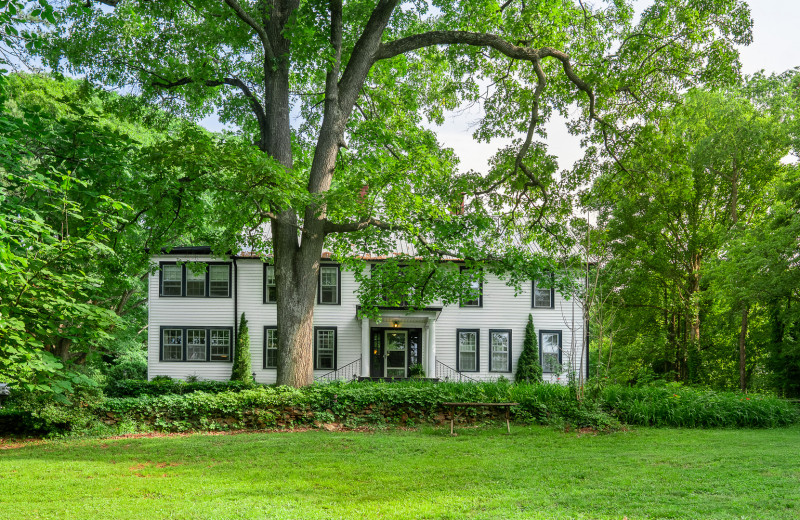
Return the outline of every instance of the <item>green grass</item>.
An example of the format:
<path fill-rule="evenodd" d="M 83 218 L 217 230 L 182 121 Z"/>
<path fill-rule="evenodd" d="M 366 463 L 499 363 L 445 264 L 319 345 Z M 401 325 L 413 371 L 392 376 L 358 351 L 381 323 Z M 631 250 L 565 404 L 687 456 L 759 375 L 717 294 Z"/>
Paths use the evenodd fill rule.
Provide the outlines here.
<path fill-rule="evenodd" d="M 800 427 L 765 430 L 722 430 L 644 429 L 597 436 L 559 432 L 548 428 L 515 426 L 510 437 L 501 428 L 461 429 L 454 439 L 445 428 L 365 433 L 313 431 L 309 432 L 94 440 L 51 441 L 0 451 L 0 518 L 42 518 L 199 518 L 319 519 L 326 518 L 539 518 L 762 518 L 767 519 L 800 518 Z"/>

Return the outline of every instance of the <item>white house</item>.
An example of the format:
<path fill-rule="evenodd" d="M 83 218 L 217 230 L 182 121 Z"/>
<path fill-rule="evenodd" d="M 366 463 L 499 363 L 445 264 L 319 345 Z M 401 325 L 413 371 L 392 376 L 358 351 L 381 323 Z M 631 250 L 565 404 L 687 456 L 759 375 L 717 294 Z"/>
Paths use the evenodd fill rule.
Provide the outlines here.
<path fill-rule="evenodd" d="M 569 299 L 532 281 L 516 296 L 512 288 L 491 274 L 481 288 L 481 298 L 456 305 L 434 306 L 412 312 L 405 308 L 381 308 L 380 320 L 359 319 L 355 276 L 329 259 L 322 258 L 314 317 L 314 374 L 316 379 L 350 379 L 356 377 L 408 377 L 410 367 L 420 363 L 427 377 L 455 380 L 492 380 L 501 377 L 513 380 L 529 313 L 533 316 L 546 380 L 566 380 L 566 373 L 585 374 L 587 367 L 582 303 L 574 298 Z M 249 323 L 253 373 L 260 384 L 276 382 L 276 343 L 277 324 L 273 267 L 252 256 L 212 257 L 208 247 L 181 247 L 151 258 L 158 269 L 149 277 L 148 378 L 163 375 L 184 379 L 191 376 L 214 380 L 226 380 L 230 377 L 237 318 L 244 311 Z M 204 262 L 208 268 L 199 275 L 187 266 L 192 262 Z"/>

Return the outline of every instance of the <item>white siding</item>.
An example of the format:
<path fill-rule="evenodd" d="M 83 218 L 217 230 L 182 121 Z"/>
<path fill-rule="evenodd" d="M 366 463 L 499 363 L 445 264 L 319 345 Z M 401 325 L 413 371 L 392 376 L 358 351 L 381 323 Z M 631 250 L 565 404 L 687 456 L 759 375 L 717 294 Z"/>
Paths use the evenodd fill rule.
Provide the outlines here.
<path fill-rule="evenodd" d="M 528 315 L 532 314 L 538 338 L 539 330 L 556 330 L 562 332 L 562 362 L 566 370 L 570 365 L 577 374 L 585 370 L 582 361 L 583 337 L 581 302 L 567 300 L 556 292 L 554 309 L 532 308 L 532 283 L 525 284 L 520 295 L 514 295 L 514 290 L 491 274 L 483 285 L 483 306 L 462 308 L 456 305 L 444 307 L 436 322 L 436 359 L 451 367 L 456 368 L 456 329 L 480 329 L 479 372 L 464 373 L 476 379 L 494 379 L 502 375 L 513 380 L 517 360 L 522 349 Z M 234 298 L 159 297 L 159 279 L 157 271 L 150 279 L 150 324 L 148 366 L 148 377 L 163 375 L 179 378 L 195 375 L 203 379 L 227 380 L 230 376 L 231 364 L 226 362 L 159 362 L 159 332 L 161 326 L 234 326 Z M 245 313 L 249 323 L 253 372 L 260 383 L 275 383 L 276 369 L 263 369 L 264 326 L 277 326 L 276 304 L 263 304 L 263 263 L 257 259 L 237 259 L 238 288 L 238 314 Z M 341 271 L 341 300 L 339 305 L 315 305 L 314 326 L 337 326 L 337 367 L 341 368 L 361 357 L 361 321 L 356 319 L 357 296 L 355 279 L 351 272 Z M 489 329 L 510 329 L 512 333 L 511 351 L 512 361 L 511 372 L 489 372 Z M 427 327 L 425 318 L 400 318 L 400 327 L 422 328 L 422 352 L 427 352 Z M 160 261 L 214 261 L 208 256 L 181 257 L 175 256 L 157 256 L 152 259 L 157 266 Z M 371 322 L 371 326 L 387 327 L 388 321 L 378 324 Z M 315 378 L 329 371 L 315 371 Z"/>

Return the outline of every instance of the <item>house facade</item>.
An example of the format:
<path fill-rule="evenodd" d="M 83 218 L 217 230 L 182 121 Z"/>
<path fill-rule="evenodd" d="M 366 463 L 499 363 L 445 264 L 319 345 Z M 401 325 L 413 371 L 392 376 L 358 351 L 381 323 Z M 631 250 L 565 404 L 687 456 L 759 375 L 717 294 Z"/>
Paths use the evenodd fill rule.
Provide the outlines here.
<path fill-rule="evenodd" d="M 478 380 L 513 379 L 524 338 L 529 313 L 533 316 L 546 381 L 565 381 L 568 373 L 586 375 L 586 342 L 582 303 L 532 281 L 519 293 L 491 274 L 480 287 L 480 298 L 446 306 L 432 306 L 418 310 L 383 306 L 379 320 L 358 317 L 357 283 L 353 274 L 329 259 L 322 258 L 314 316 L 314 375 L 317 380 L 350 379 L 359 377 L 400 378 L 422 373 L 427 377 L 449 380 Z M 253 372 L 258 383 L 276 382 L 277 338 L 277 307 L 273 267 L 254 257 L 214 258 L 207 247 L 175 248 L 151 259 L 157 268 L 149 278 L 148 378 L 162 375 L 183 379 L 192 376 L 205 380 L 229 380 L 239 315 L 244 312 L 248 321 Z"/>

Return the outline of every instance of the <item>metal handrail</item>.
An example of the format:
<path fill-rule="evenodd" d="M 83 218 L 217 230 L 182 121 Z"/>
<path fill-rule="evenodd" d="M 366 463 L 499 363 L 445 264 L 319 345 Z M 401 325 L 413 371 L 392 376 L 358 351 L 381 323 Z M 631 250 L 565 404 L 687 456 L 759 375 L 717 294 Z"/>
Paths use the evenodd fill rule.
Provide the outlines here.
<path fill-rule="evenodd" d="M 359 358 L 354 361 L 342 367 L 322 375 L 315 377 L 315 381 L 330 381 L 346 379 L 356 379 L 360 374 L 361 358 Z"/>
<path fill-rule="evenodd" d="M 456 380 L 459 381 L 467 380 L 473 382 L 479 382 L 478 380 L 468 376 L 461 372 L 436 359 L 436 376 L 440 379 L 444 381 Z"/>

